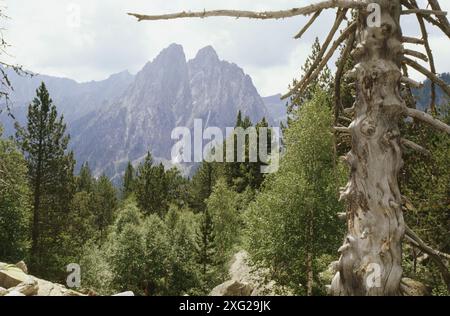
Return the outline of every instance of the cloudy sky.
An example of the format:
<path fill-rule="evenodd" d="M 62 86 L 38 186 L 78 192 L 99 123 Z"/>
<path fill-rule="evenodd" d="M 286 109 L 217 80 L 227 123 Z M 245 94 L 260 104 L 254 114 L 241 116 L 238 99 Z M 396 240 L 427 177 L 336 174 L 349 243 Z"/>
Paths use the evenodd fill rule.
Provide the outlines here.
<path fill-rule="evenodd" d="M 12 46 L 9 51 L 12 60 L 35 72 L 74 79 L 80 82 L 105 79 L 111 74 L 126 70 L 135 73 L 147 62 L 153 59 L 162 49 L 175 42 L 183 45 L 188 59 L 192 58 L 199 49 L 207 45 L 213 45 L 221 58 L 239 64 L 251 77 L 262 96 L 285 92 L 292 79 L 299 76 L 299 70 L 305 59 L 316 36 L 323 39 L 332 24 L 333 16 L 331 10 L 320 18 L 301 41 L 292 38 L 307 20 L 304 16 L 276 21 L 261 21 L 227 18 L 189 19 L 138 23 L 134 18 L 127 16 L 126 12 L 157 14 L 186 10 L 219 9 L 263 10 L 286 9 L 305 5 L 314 1 L 310 0 L 117 0 L 0 0 L 6 8 L 6 14 L 11 18 L 7 23 L 6 38 Z M 450 49 L 449 40 L 442 36 L 436 28 L 430 27 L 431 39 L 439 72 L 450 71 Z M 413 36 L 419 32 L 411 18 L 404 18 L 404 34 Z M 441 4 L 444 10 L 450 11 L 450 1 L 442 0 Z M 413 75 L 420 80 L 418 74 Z"/>

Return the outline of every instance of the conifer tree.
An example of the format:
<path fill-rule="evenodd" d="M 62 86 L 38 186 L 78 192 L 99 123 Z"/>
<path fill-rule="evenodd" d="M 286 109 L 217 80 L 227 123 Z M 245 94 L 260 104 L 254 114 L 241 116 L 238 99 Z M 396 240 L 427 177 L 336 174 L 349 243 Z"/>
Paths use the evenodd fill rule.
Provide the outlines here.
<path fill-rule="evenodd" d="M 73 168 L 74 164 L 73 153 L 67 153 L 69 137 L 66 133 L 66 127 L 62 116 L 58 117 L 56 108 L 43 82 L 36 92 L 36 97 L 28 108 L 27 123 L 26 127 L 21 127 L 16 123 L 16 139 L 25 155 L 28 167 L 29 182 L 32 194 L 32 207 L 33 215 L 32 224 L 31 269 L 43 273 L 50 273 L 55 270 L 61 271 L 59 264 L 62 239 L 68 217 L 69 206 L 74 190 Z"/>
<path fill-rule="evenodd" d="M 123 180 L 122 194 L 122 198 L 125 199 L 132 193 L 134 188 L 135 172 L 133 165 L 129 161 L 126 169 Z"/>

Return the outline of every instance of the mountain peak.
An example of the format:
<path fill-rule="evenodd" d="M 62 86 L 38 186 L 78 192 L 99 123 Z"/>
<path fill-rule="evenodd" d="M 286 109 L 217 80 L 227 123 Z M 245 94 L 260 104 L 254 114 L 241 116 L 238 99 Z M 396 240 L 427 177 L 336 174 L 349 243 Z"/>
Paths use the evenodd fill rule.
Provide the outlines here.
<path fill-rule="evenodd" d="M 199 50 L 196 55 L 195 59 L 200 60 L 204 60 L 219 61 L 219 58 L 215 49 L 210 45 L 207 46 Z"/>
<path fill-rule="evenodd" d="M 173 43 L 166 48 L 162 50 L 156 58 L 155 61 L 158 60 L 164 59 L 165 60 L 167 59 L 173 61 L 183 59 L 181 60 L 186 60 L 185 55 L 183 47 L 179 44 Z"/>

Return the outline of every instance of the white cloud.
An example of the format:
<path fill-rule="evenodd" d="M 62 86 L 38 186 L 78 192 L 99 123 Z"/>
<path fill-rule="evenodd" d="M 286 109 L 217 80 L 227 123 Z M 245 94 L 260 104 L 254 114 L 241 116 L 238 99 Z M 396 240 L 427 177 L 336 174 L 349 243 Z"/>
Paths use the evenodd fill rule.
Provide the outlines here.
<path fill-rule="evenodd" d="M 284 9 L 301 6 L 315 1 L 297 0 L 193 0 L 127 0 L 42 0 L 38 1 L 20 0 L 7 0 L 7 14 L 12 18 L 8 23 L 7 39 L 14 46 L 10 49 L 15 61 L 36 72 L 73 78 L 79 81 L 98 80 L 125 69 L 136 72 L 147 62 L 155 57 L 162 49 L 175 42 L 183 45 L 188 58 L 192 58 L 202 46 L 213 45 L 221 58 L 238 64 L 252 77 L 261 94 L 266 95 L 284 92 L 293 78 L 297 77 L 315 36 L 323 37 L 330 28 L 333 18 L 331 11 L 321 17 L 301 41 L 292 40 L 292 37 L 308 19 L 304 17 L 275 21 L 236 20 L 231 18 L 190 19 L 138 23 L 134 18 L 127 16 L 125 12 L 134 12 L 154 14 L 185 10 L 198 10 L 218 8 L 231 8 L 255 10 L 266 10 Z M 447 61 L 449 50 L 448 39 L 444 42 L 436 29 L 432 28 L 432 44 L 436 44 L 436 58 L 439 71 L 450 71 L 450 65 Z M 414 21 L 406 19 L 405 34 L 417 32 Z M 443 9 L 450 10 L 450 4 L 444 0 Z M 79 9 L 79 20 L 77 15 Z"/>

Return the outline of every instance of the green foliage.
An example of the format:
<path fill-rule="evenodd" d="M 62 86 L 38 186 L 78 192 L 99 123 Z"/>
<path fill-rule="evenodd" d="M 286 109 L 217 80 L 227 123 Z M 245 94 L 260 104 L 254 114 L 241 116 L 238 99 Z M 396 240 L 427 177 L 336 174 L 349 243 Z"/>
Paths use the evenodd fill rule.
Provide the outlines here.
<path fill-rule="evenodd" d="M 93 187 L 93 182 L 92 173 L 89 167 L 89 165 L 86 161 L 81 167 L 79 174 L 76 178 L 76 188 L 77 192 L 79 192 L 83 191 L 89 193 L 92 191 Z"/>
<path fill-rule="evenodd" d="M 135 171 L 133 165 L 129 161 L 126 169 L 123 180 L 122 194 L 122 198 L 124 199 L 128 198 L 131 193 L 132 195 L 133 189 L 134 191 Z"/>
<path fill-rule="evenodd" d="M 102 240 L 105 237 L 107 228 L 113 223 L 116 209 L 118 205 L 117 192 L 115 188 L 107 176 L 101 176 L 94 184 L 93 192 L 92 197 L 92 204 L 91 206 L 95 213 L 95 223 Z"/>
<path fill-rule="evenodd" d="M 413 230 L 430 246 L 445 253 L 450 252 L 450 199 L 450 138 L 446 135 L 435 131 L 424 125 L 417 122 L 405 122 L 402 128 L 404 137 L 418 144 L 424 144 L 431 153 L 429 156 L 408 150 L 404 154 L 405 165 L 400 176 L 401 193 L 409 199 L 409 208 L 405 215 L 405 220 L 409 227 Z M 405 253 L 404 260 L 405 272 L 408 276 L 421 280 L 441 294 L 446 288 L 435 265 L 430 259 L 424 260 L 423 254 L 417 249 L 409 247 Z M 441 106 L 443 114 L 440 119 L 445 122 L 450 123 L 450 117 L 447 110 L 450 106 Z"/>
<path fill-rule="evenodd" d="M 239 194 L 229 188 L 224 178 L 220 178 L 217 182 L 210 197 L 207 200 L 207 208 L 211 215 L 214 226 L 213 232 L 216 240 L 216 256 L 218 261 L 225 262 L 229 259 L 235 249 L 235 247 L 240 241 L 240 232 L 242 228 L 242 222 L 241 215 L 238 204 L 239 200 Z"/>
<path fill-rule="evenodd" d="M 153 159 L 149 151 L 146 157 L 144 163 L 138 167 L 137 175 L 135 185 L 135 193 L 139 208 L 146 214 L 156 214 L 163 216 L 167 210 L 168 205 L 167 196 L 167 182 L 165 176 L 164 166 L 161 164 L 154 166 L 153 163 Z"/>
<path fill-rule="evenodd" d="M 29 237 L 28 230 L 30 219 L 29 190 L 27 183 L 27 168 L 25 160 L 20 152 L 12 141 L 0 138 L 0 257 L 3 261 L 10 262 L 16 262 L 23 259 L 27 253 L 29 245 Z M 0 137 L 2 136 L 2 131 L 0 125 Z"/>
<path fill-rule="evenodd" d="M 315 279 L 320 282 L 317 277 L 317 259 L 325 254 L 335 254 L 344 232 L 344 228 L 337 218 L 337 213 L 342 210 L 342 205 L 338 202 L 336 189 L 342 181 L 343 173 L 333 167 L 333 137 L 331 132 L 332 118 L 328 98 L 324 92 L 317 90 L 311 101 L 304 104 L 297 112 L 298 120 L 292 122 L 286 132 L 286 141 L 287 151 L 282 160 L 279 172 L 270 176 L 263 185 L 263 191 L 250 206 L 246 215 L 248 249 L 257 265 L 269 268 L 273 277 L 280 285 L 290 287 L 298 294 L 305 294 L 304 286 L 307 282 L 307 259 L 309 254 L 315 262 L 313 268 Z M 316 293 L 322 288 L 317 286 Z"/>
<path fill-rule="evenodd" d="M 70 205 L 75 187 L 73 172 L 75 162 L 72 153 L 67 153 L 69 138 L 65 133 L 67 129 L 62 116 L 58 117 L 57 111 L 43 82 L 36 93 L 36 97 L 28 108 L 27 125 L 24 129 L 16 123 L 16 138 L 18 143 L 25 155 L 28 168 L 28 175 L 32 197 L 33 222 L 32 235 L 31 258 L 30 266 L 31 270 L 39 275 L 54 278 L 63 277 L 64 269 L 66 264 L 64 244 L 67 237 L 65 233 L 69 216 Z"/>

